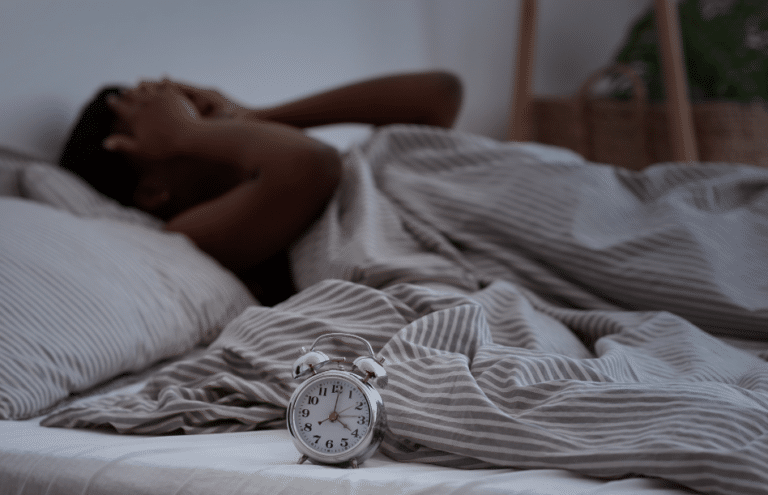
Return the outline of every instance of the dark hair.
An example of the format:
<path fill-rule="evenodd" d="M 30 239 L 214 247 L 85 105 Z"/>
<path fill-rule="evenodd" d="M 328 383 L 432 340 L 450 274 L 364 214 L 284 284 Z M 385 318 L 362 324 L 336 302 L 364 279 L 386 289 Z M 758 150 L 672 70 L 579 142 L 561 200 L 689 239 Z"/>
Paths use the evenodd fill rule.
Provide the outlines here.
<path fill-rule="evenodd" d="M 120 93 L 124 88 L 117 86 L 109 86 L 101 89 L 94 99 L 83 109 L 64 147 L 59 159 L 60 166 L 78 175 L 103 194 L 112 198 L 127 206 L 134 206 L 133 195 L 138 183 L 138 174 L 123 155 L 103 149 L 102 143 L 105 138 L 112 133 L 116 117 L 114 113 L 107 105 L 107 96 Z"/>

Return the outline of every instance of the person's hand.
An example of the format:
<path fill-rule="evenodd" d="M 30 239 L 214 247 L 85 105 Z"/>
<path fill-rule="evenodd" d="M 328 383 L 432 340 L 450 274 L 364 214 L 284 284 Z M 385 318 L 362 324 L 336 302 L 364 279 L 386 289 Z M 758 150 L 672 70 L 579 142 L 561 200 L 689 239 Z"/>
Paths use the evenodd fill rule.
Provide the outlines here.
<path fill-rule="evenodd" d="M 248 110 L 236 103 L 216 90 L 211 88 L 201 88 L 194 86 L 188 85 L 165 78 L 160 83 L 171 85 L 189 99 L 203 118 L 237 118 L 245 113 Z"/>
<path fill-rule="evenodd" d="M 175 144 L 178 137 L 200 118 L 200 113 L 190 100 L 172 85 L 164 83 L 144 82 L 134 88 L 123 92 L 120 96 L 114 95 L 108 99 L 108 104 L 118 117 L 118 130 L 106 138 L 103 144 L 105 148 L 114 151 L 119 151 L 142 158 L 158 160 L 170 158 L 176 154 Z"/>

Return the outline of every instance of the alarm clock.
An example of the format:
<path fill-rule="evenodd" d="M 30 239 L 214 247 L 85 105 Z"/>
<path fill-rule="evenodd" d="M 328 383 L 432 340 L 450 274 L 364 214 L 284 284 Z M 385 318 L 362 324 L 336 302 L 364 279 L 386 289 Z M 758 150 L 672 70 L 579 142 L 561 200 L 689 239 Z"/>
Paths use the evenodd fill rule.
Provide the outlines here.
<path fill-rule="evenodd" d="M 328 333 L 317 338 L 308 351 L 302 347 L 303 355 L 295 361 L 292 372 L 294 379 L 304 379 L 292 395 L 287 408 L 287 426 L 294 444 L 302 455 L 299 464 L 308 460 L 312 463 L 356 468 L 376 451 L 382 441 L 386 424 L 386 415 L 383 400 L 375 387 L 386 387 L 387 376 L 381 360 L 377 360 L 369 343 L 361 337 L 343 333 Z M 324 353 L 315 349 L 321 341 L 334 339 L 349 341 L 353 340 L 363 344 L 367 352 L 350 363 L 344 358 L 331 358 Z"/>

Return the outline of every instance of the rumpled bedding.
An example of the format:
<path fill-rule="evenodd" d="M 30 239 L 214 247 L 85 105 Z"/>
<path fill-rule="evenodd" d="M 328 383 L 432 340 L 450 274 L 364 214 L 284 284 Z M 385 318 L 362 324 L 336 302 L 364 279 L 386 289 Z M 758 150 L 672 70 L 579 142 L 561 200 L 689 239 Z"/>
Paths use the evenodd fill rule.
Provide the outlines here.
<path fill-rule="evenodd" d="M 768 339 L 768 170 L 732 164 L 659 164 L 639 173 L 577 161 L 544 162 L 526 146 L 420 126 L 389 126 L 346 154 L 344 180 L 322 217 L 291 250 L 298 294 L 273 308 L 252 306 L 231 323 L 204 353 L 160 369 L 140 393 L 73 402 L 45 418 L 43 425 L 78 428 L 106 427 L 128 434 L 207 433 L 282 427 L 288 398 L 296 386 L 289 369 L 302 348 L 326 332 L 349 332 L 366 338 L 385 361 L 390 383 L 383 391 L 389 428 L 381 450 L 394 459 L 459 467 L 561 468 L 600 478 L 655 476 L 706 494 L 764 494 L 768 479 L 768 355 L 731 347 L 723 338 L 757 342 Z M 327 352 L 344 355 L 347 350 L 328 346 Z"/>

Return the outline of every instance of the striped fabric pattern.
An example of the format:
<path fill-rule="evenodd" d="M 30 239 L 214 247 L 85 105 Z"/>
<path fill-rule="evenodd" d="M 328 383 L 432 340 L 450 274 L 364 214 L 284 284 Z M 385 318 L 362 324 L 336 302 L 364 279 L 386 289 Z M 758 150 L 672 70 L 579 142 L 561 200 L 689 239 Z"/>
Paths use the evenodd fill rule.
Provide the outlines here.
<path fill-rule="evenodd" d="M 184 237 L 136 225 L 97 219 L 80 218 L 61 210 L 22 198 L 4 197 L 0 199 L 0 394 L 0 419 L 23 419 L 39 415 L 73 393 L 81 392 L 122 373 L 138 371 L 164 358 L 184 354 L 198 344 L 211 342 L 229 321 L 255 301 L 237 278 L 201 252 Z"/>
<path fill-rule="evenodd" d="M 9 150 L 0 147 L 0 196 L 20 196 L 20 176 L 22 167 L 30 161 L 29 159 Z"/>
<path fill-rule="evenodd" d="M 282 425 L 285 407 L 295 385 L 289 369 L 300 350 L 320 334 L 342 331 L 364 336 L 384 359 L 391 379 L 382 394 L 387 408 L 389 430 L 381 449 L 394 459 L 469 468 L 500 466 L 529 469 L 562 468 L 597 477 L 651 476 L 661 478 L 707 494 L 763 494 L 768 483 L 768 363 L 761 357 L 730 346 L 715 335 L 759 341 L 768 339 L 768 170 L 721 164 L 692 167 L 665 163 L 638 174 L 604 166 L 544 162 L 517 145 L 430 128 L 393 125 L 347 155 L 345 179 L 324 215 L 292 251 L 299 294 L 274 308 L 250 307 L 229 325 L 205 353 L 160 369 L 139 394 L 90 399 L 65 407 L 44 419 L 47 426 L 86 427 L 109 425 L 123 433 L 148 434 L 240 431 Z"/>
<path fill-rule="evenodd" d="M 55 207 L 81 217 L 110 219 L 140 225 L 158 230 L 162 228 L 162 222 L 153 216 L 134 208 L 128 208 L 98 192 L 80 177 L 50 162 L 8 149 L 0 147 L 0 197 L 20 197 Z"/>
<path fill-rule="evenodd" d="M 162 226 L 162 222 L 156 218 L 135 208 L 128 208 L 100 193 L 79 177 L 55 165 L 44 162 L 33 162 L 27 162 L 19 172 L 19 182 L 22 196 L 31 200 L 49 205 L 81 217 L 110 219 L 140 225 L 159 230 Z"/>

